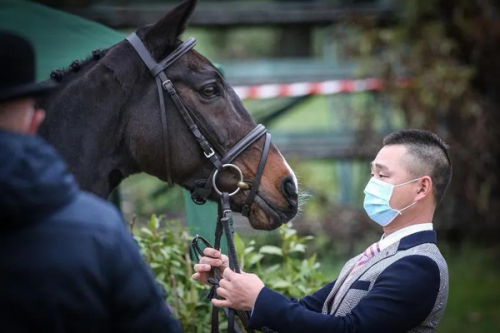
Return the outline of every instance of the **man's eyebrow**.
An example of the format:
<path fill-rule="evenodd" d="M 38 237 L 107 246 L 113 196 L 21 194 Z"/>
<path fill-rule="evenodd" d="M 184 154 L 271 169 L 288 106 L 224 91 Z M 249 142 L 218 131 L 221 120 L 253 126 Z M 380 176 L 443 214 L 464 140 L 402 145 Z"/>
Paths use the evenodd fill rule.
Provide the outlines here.
<path fill-rule="evenodd" d="M 382 164 L 376 163 L 371 162 L 370 165 L 371 169 L 375 168 L 374 167 L 378 169 L 387 170 L 388 172 L 389 168 L 388 167 Z"/>

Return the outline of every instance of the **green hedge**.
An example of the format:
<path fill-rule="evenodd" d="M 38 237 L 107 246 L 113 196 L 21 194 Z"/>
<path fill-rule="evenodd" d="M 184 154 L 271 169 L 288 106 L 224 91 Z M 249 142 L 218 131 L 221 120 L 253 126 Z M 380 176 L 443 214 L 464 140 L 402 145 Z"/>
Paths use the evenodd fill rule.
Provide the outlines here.
<path fill-rule="evenodd" d="M 191 279 L 194 263 L 190 255 L 190 244 L 192 237 L 179 221 L 173 220 L 163 221 L 154 214 L 145 227 L 135 232 L 135 237 L 140 247 L 141 252 L 153 271 L 157 280 L 167 291 L 167 300 L 176 316 L 181 322 L 185 331 L 190 332 L 202 332 L 209 331 L 210 319 L 210 303 L 206 296 L 210 288 Z M 255 273 L 262 279 L 267 286 L 287 296 L 301 297 L 311 293 L 329 281 L 318 269 L 320 264 L 316 259 L 316 255 L 306 256 L 307 241 L 312 237 L 299 237 L 290 223 L 279 228 L 280 246 L 269 245 L 257 246 L 254 241 L 249 241 L 247 245 L 242 238 L 235 234 L 235 243 L 241 267 L 244 271 Z"/>

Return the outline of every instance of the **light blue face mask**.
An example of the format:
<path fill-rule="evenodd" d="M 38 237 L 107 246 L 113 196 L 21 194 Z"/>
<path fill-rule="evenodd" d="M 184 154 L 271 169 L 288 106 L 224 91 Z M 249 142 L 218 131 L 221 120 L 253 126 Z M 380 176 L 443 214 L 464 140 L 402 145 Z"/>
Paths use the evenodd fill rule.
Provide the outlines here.
<path fill-rule="evenodd" d="M 393 185 L 382 181 L 376 178 L 372 177 L 368 183 L 364 191 L 365 195 L 364 204 L 364 208 L 369 217 L 375 222 L 382 226 L 386 226 L 394 220 L 398 215 L 402 215 L 402 212 L 415 204 L 415 202 L 400 210 L 393 209 L 390 205 L 390 201 L 394 188 L 406 185 L 422 179 L 418 178 L 398 185 Z"/>

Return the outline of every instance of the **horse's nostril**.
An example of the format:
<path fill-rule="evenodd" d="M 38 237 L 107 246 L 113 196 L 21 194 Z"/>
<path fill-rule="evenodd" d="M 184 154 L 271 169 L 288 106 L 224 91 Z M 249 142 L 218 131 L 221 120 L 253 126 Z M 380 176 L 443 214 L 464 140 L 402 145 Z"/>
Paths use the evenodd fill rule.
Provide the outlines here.
<path fill-rule="evenodd" d="M 291 176 L 286 176 L 282 181 L 281 186 L 281 190 L 289 202 L 293 203 L 295 205 L 298 198 L 297 188 L 293 179 Z"/>

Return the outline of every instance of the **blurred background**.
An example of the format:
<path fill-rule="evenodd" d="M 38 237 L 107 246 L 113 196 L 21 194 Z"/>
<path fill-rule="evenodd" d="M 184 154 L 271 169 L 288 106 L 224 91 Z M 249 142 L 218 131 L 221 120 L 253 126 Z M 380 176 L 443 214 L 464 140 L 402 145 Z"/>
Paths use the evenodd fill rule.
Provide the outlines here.
<path fill-rule="evenodd" d="M 380 148 L 383 136 L 400 128 L 424 128 L 435 132 L 449 144 L 455 172 L 452 183 L 434 221 L 440 247 L 450 266 L 450 299 L 439 332 L 500 332 L 500 178 L 500 4 L 494 0 L 333 0 L 329 1 L 241 0 L 200 1 L 184 37 L 197 37 L 196 49 L 220 67 L 256 121 L 264 123 L 273 135 L 273 140 L 297 174 L 304 199 L 301 215 L 292 222 L 300 235 L 313 235 L 307 250 L 317 254 L 324 273 L 333 279 L 346 259 L 358 253 L 380 237 L 380 230 L 366 217 L 362 207 L 363 190 L 370 176 L 369 163 Z M 93 49 L 109 47 L 140 26 L 157 21 L 179 1 L 151 0 L 43 0 L 35 2 L 0 0 L 0 28 L 18 31 L 31 39 L 37 49 L 39 80 L 48 78 L 51 70 L 68 66 L 72 60 L 86 58 Z M 153 214 L 165 215 L 169 219 L 179 219 L 195 233 L 199 232 L 211 239 L 215 221 L 215 205 L 196 206 L 190 202 L 189 195 L 179 188 L 167 189 L 165 184 L 148 175 L 140 174 L 127 179 L 113 196 L 127 220 L 147 220 Z M 236 229 L 242 238 L 261 244 L 276 244 L 279 232 L 252 231 L 244 218 L 238 217 Z"/>

